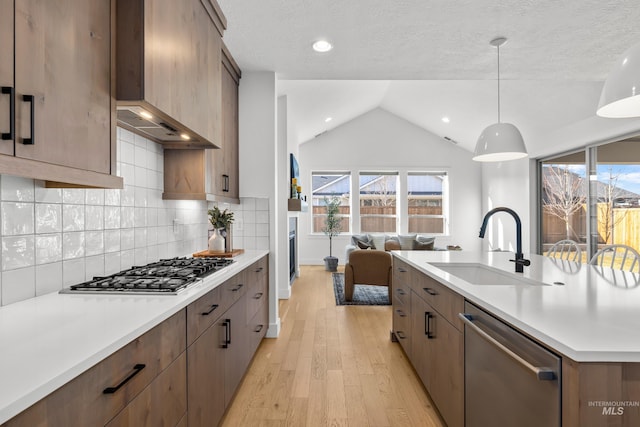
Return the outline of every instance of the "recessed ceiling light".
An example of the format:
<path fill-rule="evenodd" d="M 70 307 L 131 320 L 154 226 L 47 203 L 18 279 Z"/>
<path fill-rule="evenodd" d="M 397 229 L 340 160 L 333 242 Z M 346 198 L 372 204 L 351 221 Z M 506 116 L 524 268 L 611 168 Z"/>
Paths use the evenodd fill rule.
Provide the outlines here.
<path fill-rule="evenodd" d="M 181 133 L 180 136 L 183 140 L 187 141 L 191 139 L 189 135 L 185 133 Z"/>
<path fill-rule="evenodd" d="M 146 119 L 150 119 L 149 120 L 153 118 L 153 115 L 148 112 L 144 110 L 141 110 L 139 113 L 140 116 Z"/>
<path fill-rule="evenodd" d="M 441 118 L 442 122 L 447 123 L 451 122 L 450 121 L 449 117 L 445 116 Z"/>
<path fill-rule="evenodd" d="M 312 46 L 315 51 L 317 52 L 324 53 L 329 51 L 333 48 L 332 44 L 325 40 L 319 40 L 315 42 L 314 42 Z"/>
<path fill-rule="evenodd" d="M 325 123 L 327 123 L 331 121 L 332 121 L 332 117 L 328 117 L 324 119 Z"/>

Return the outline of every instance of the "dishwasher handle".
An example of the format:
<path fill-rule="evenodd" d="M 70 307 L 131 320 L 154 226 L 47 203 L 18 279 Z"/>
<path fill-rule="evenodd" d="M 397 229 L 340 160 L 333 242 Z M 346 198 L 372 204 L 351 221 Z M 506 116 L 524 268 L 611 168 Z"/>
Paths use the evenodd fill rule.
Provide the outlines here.
<path fill-rule="evenodd" d="M 464 323 L 470 327 L 483 338 L 490 343 L 506 354 L 519 364 L 531 372 L 541 381 L 551 381 L 557 378 L 555 371 L 545 367 L 538 367 L 533 365 L 511 350 L 499 342 L 490 335 L 481 329 L 473 322 L 472 315 L 464 313 L 459 313 L 458 316 L 462 319 Z"/>

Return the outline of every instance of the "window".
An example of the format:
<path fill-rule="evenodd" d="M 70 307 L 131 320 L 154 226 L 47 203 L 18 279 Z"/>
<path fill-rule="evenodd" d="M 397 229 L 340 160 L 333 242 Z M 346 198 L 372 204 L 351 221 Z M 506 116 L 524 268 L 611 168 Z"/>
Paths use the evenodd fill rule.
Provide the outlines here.
<path fill-rule="evenodd" d="M 446 172 L 410 172 L 407 177 L 408 232 L 413 233 L 447 234 L 447 203 L 448 181 Z"/>
<path fill-rule="evenodd" d="M 350 232 L 350 203 L 351 177 L 349 173 L 333 172 L 312 172 L 312 232 L 317 233 L 322 233 L 324 227 L 326 215 L 326 204 L 325 199 L 330 199 L 334 197 L 340 198 L 341 203 L 339 207 L 342 227 L 341 232 Z"/>
<path fill-rule="evenodd" d="M 396 232 L 396 228 L 397 196 L 396 192 L 398 181 L 398 173 L 366 173 L 362 172 L 359 177 L 360 224 L 360 231 L 364 233 Z"/>

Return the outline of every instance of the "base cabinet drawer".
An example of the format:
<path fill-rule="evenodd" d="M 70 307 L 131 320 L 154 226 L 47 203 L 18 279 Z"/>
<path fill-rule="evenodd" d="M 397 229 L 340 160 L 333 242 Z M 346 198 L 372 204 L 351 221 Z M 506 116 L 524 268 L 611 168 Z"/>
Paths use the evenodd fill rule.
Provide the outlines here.
<path fill-rule="evenodd" d="M 107 358 L 7 422 L 5 426 L 43 427 L 94 426 L 105 425 L 119 413 L 156 379 L 158 375 L 171 365 L 186 349 L 185 332 L 185 310 L 181 311 L 128 344 Z M 138 426 L 155 426 L 147 422 Z"/>
<path fill-rule="evenodd" d="M 106 427 L 114 427 L 159 426 L 177 426 L 186 414 L 187 405 L 186 374 L 186 352 L 183 352 L 179 357 L 113 419 Z"/>
<path fill-rule="evenodd" d="M 404 304 L 399 300 L 395 300 L 393 304 L 393 332 L 395 336 L 407 355 L 411 355 L 411 339 L 410 304 Z"/>

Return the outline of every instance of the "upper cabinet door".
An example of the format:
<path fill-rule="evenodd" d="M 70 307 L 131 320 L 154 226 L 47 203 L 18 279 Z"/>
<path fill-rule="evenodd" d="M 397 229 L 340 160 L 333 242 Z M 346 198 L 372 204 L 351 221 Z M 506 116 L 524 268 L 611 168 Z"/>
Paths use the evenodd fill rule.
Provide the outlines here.
<path fill-rule="evenodd" d="M 14 87 L 13 60 L 14 56 L 13 43 L 14 38 L 13 23 L 13 0 L 0 0 L 0 87 L 3 89 L 0 93 L 0 154 L 4 154 L 13 155 L 14 151 L 13 137 L 12 132 L 14 124 L 12 120 L 11 105 L 15 98 L 13 94 Z"/>
<path fill-rule="evenodd" d="M 101 173 L 110 174 L 115 167 L 115 104 L 113 99 L 111 82 L 112 0 L 16 0 L 15 23 L 16 155 L 23 158 Z"/>
<path fill-rule="evenodd" d="M 196 134 L 190 141 L 163 139 L 163 135 L 150 136 L 171 148 L 214 148 L 221 143 L 221 36 L 219 28 L 214 24 L 213 16 L 218 16 L 215 9 L 210 10 L 204 6 L 209 1 L 193 0 L 117 0 L 118 39 L 117 60 L 117 99 L 120 106 L 138 106 L 161 118 L 180 132 L 184 127 L 187 133 Z M 131 120 L 132 130 L 136 132 L 135 121 Z M 143 131 L 144 124 L 137 129 Z"/>

